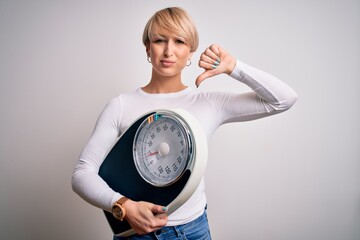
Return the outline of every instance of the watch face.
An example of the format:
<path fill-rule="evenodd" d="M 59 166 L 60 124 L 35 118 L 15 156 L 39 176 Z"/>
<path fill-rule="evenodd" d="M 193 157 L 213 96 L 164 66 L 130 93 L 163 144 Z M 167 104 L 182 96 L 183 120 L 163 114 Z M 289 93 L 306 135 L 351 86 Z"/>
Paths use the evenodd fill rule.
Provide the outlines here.
<path fill-rule="evenodd" d="M 117 206 L 116 205 L 113 209 L 113 214 L 118 218 L 122 218 L 123 212 L 121 208 Z"/>
<path fill-rule="evenodd" d="M 185 122 L 178 116 L 170 112 L 164 112 L 166 111 L 152 114 L 146 119 L 145 119 L 136 132 L 133 145 L 133 156 L 136 167 L 139 173 L 145 181 L 155 186 L 167 186 L 173 183 L 180 178 L 191 162 L 192 158 L 192 137 L 191 132 Z"/>

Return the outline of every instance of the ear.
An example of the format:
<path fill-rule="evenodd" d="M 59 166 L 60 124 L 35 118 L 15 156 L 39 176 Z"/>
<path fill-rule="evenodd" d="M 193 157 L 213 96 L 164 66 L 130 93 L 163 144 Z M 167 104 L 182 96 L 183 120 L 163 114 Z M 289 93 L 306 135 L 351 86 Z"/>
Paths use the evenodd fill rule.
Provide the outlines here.
<path fill-rule="evenodd" d="M 189 59 L 193 56 L 193 54 L 194 52 L 191 51 L 189 54 L 188 60 Z"/>
<path fill-rule="evenodd" d="M 147 57 L 150 57 L 150 46 L 148 43 L 146 46 L 146 51 Z"/>

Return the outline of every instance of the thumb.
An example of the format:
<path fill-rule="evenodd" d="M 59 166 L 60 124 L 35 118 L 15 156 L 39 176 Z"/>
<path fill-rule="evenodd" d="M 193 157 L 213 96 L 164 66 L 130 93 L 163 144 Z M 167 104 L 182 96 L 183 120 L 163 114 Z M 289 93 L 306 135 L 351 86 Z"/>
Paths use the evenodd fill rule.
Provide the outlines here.
<path fill-rule="evenodd" d="M 198 88 L 199 86 L 204 80 L 213 76 L 216 75 L 216 69 L 212 70 L 206 70 L 196 78 L 195 84 Z"/>

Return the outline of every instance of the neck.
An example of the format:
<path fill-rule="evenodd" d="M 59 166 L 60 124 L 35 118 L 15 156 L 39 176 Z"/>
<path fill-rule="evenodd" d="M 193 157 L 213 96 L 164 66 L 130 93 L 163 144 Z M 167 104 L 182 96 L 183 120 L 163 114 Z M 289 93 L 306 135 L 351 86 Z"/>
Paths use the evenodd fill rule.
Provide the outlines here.
<path fill-rule="evenodd" d="M 185 89 L 187 87 L 182 83 L 181 78 L 181 74 L 173 76 L 163 76 L 157 75 L 153 70 L 153 73 L 150 81 L 146 86 L 142 88 L 142 90 L 148 93 L 172 93 L 181 91 Z"/>

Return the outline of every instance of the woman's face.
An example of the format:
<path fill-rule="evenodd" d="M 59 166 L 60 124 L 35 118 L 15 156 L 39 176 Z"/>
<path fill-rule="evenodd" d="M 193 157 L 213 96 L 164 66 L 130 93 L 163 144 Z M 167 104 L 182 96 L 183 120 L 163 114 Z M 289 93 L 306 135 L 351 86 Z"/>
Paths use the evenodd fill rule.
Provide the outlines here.
<path fill-rule="evenodd" d="M 146 48 L 147 53 L 151 60 L 151 62 L 155 71 L 162 76 L 171 77 L 175 76 L 180 75 L 182 70 L 185 66 L 192 55 L 192 53 L 190 50 L 190 45 L 187 43 L 185 38 L 177 35 L 163 32 L 159 32 L 151 37 L 149 45 Z"/>

